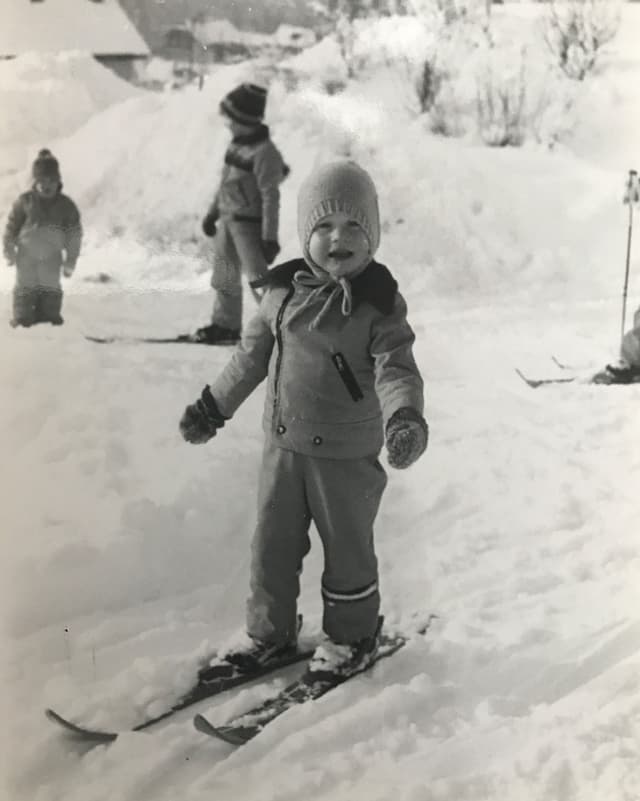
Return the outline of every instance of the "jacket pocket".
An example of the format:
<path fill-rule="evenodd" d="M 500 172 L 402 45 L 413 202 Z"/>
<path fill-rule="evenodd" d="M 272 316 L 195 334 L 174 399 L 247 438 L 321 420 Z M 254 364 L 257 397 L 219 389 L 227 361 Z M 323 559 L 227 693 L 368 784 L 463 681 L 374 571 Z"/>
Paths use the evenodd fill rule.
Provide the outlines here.
<path fill-rule="evenodd" d="M 346 359 L 342 353 L 336 351 L 331 358 L 339 374 L 353 401 L 363 400 L 364 396 L 355 376 L 352 371 Z"/>

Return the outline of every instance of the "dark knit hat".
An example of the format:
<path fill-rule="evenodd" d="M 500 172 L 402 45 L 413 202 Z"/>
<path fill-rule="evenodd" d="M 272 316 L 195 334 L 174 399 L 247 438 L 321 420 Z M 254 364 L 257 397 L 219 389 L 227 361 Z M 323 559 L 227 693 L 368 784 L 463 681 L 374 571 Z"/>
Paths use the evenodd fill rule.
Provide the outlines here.
<path fill-rule="evenodd" d="M 220 104 L 220 111 L 236 122 L 246 125 L 259 125 L 263 119 L 266 105 L 267 89 L 251 83 L 243 83 L 225 96 Z"/>
<path fill-rule="evenodd" d="M 61 177 L 58 161 L 48 149 L 42 149 L 35 160 L 32 167 L 32 175 L 35 182 L 47 178 L 54 178 L 60 181 Z"/>

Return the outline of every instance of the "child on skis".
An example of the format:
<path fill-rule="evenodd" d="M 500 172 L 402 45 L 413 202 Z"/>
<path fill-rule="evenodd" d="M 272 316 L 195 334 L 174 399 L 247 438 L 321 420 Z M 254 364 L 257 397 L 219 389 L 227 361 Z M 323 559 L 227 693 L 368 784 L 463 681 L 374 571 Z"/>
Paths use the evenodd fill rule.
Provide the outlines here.
<path fill-rule="evenodd" d="M 376 189 L 369 175 L 352 161 L 337 161 L 317 169 L 303 182 L 298 199 L 298 228 L 303 257 L 279 265 L 256 283 L 265 290 L 258 313 L 250 322 L 228 365 L 195 404 L 187 406 L 179 426 L 188 443 L 207 443 L 265 377 L 267 385 L 263 424 L 266 437 L 260 478 L 258 520 L 252 546 L 251 591 L 247 606 L 247 646 L 225 656 L 238 668 L 250 672 L 295 652 L 297 629 L 296 604 L 303 559 L 310 547 L 308 531 L 312 519 L 323 543 L 325 559 L 322 583 L 324 642 L 312 658 L 311 670 L 329 670 L 344 677 L 365 669 L 375 659 L 379 630 L 378 570 L 373 541 L 373 525 L 387 477 L 377 457 L 385 441 L 391 467 L 406 468 L 418 459 L 427 446 L 428 428 L 423 416 L 423 382 L 412 353 L 414 334 L 407 321 L 407 307 L 389 270 L 373 259 L 379 243 L 380 227 Z"/>
<path fill-rule="evenodd" d="M 219 108 L 232 133 L 232 141 L 226 152 L 220 184 L 202 225 L 205 235 L 213 238 L 213 267 L 211 285 L 215 293 L 211 324 L 197 330 L 194 339 L 212 344 L 229 344 L 239 341 L 242 322 L 242 273 L 252 281 L 262 277 L 279 252 L 278 234 L 280 193 L 279 185 L 288 172 L 280 153 L 270 138 L 269 128 L 263 123 L 267 94 L 265 88 L 245 82 L 223 98 Z"/>
<path fill-rule="evenodd" d="M 62 183 L 58 161 L 48 149 L 42 149 L 32 165 L 33 186 L 30 190 L 20 195 L 14 203 L 8 218 L 3 239 L 4 256 L 9 266 L 16 266 L 16 278 L 13 296 L 13 316 L 10 322 L 12 326 L 30 326 L 44 321 L 58 326 L 64 323 L 61 313 L 63 295 L 60 277 L 62 271 L 66 278 L 73 274 L 80 251 L 82 238 L 82 229 L 79 211 L 73 201 L 62 192 Z"/>

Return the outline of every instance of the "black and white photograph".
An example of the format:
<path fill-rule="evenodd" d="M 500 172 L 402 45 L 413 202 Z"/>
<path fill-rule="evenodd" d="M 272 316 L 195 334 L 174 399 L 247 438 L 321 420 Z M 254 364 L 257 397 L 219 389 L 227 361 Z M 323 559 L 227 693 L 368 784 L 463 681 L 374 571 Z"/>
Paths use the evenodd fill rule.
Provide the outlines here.
<path fill-rule="evenodd" d="M 3 711 L 1 801 L 640 801 L 640 2 L 636 0 L 0 0 L 0 442 Z"/>

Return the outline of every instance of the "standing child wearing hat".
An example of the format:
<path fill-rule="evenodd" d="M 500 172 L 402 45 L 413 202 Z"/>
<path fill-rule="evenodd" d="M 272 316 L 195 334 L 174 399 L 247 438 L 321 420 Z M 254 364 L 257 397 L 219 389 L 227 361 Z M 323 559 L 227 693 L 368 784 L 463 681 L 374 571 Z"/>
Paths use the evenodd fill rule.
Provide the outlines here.
<path fill-rule="evenodd" d="M 267 94 L 266 89 L 247 82 L 224 96 L 219 109 L 234 136 L 226 154 L 219 187 L 202 224 L 205 235 L 214 237 L 212 285 L 215 297 L 210 325 L 198 329 L 193 338 L 212 344 L 229 344 L 239 341 L 242 322 L 242 273 L 252 281 L 262 277 L 279 252 L 278 236 L 280 195 L 279 186 L 288 171 L 280 153 L 270 138 L 269 128 L 263 123 Z"/>
<path fill-rule="evenodd" d="M 8 264 L 16 267 L 16 279 L 13 296 L 13 316 L 10 322 L 11 326 L 29 326 L 42 322 L 62 325 L 61 307 L 63 295 L 60 278 L 61 269 L 66 277 L 70 277 L 74 271 L 81 247 L 82 231 L 79 211 L 73 201 L 63 193 L 58 161 L 49 150 L 43 149 L 39 153 L 32 167 L 33 188 L 20 195 L 14 203 L 7 222 L 3 239 L 4 256 Z"/>
<path fill-rule="evenodd" d="M 229 420 L 248 395 L 267 378 L 263 425 L 266 436 L 259 487 L 258 520 L 252 546 L 251 591 L 247 606 L 247 642 L 225 657 L 241 670 L 276 662 L 296 648 L 296 604 L 303 559 L 310 547 L 308 532 L 312 520 L 322 541 L 325 559 L 322 578 L 323 626 L 327 639 L 313 656 L 311 670 L 329 670 L 343 676 L 364 670 L 374 659 L 378 642 L 380 596 L 372 530 L 387 477 L 377 457 L 385 442 L 391 467 L 407 468 L 426 450 L 429 430 L 423 416 L 423 382 L 412 353 L 414 334 L 407 321 L 407 307 L 389 270 L 373 259 L 379 243 L 380 227 L 376 189 L 369 175 L 352 161 L 337 161 L 317 169 L 303 182 L 298 199 L 298 228 L 303 257 L 281 264 L 257 283 L 266 289 L 261 304 L 227 366 L 196 403 L 187 407 L 179 424 L 184 438 L 190 443 L 205 443 Z"/>

